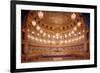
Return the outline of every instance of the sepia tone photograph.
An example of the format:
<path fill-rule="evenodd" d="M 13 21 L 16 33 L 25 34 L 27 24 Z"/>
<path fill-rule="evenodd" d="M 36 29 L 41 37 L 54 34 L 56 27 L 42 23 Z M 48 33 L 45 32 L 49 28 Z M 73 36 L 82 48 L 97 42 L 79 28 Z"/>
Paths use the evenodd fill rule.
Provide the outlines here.
<path fill-rule="evenodd" d="M 42 62 L 59 61 L 72 61 L 85 60 L 89 60 L 90 58 L 90 23 L 90 13 L 75 12 L 71 12 L 53 11 L 35 10 L 21 10 L 21 63 L 38 62 Z"/>
<path fill-rule="evenodd" d="M 16 1 L 12 1 L 11 4 L 11 72 L 20 72 L 39 71 L 51 70 L 70 69 L 75 69 L 84 68 L 97 67 L 97 21 L 97 6 L 88 5 L 68 4 L 54 3 L 38 2 Z"/>

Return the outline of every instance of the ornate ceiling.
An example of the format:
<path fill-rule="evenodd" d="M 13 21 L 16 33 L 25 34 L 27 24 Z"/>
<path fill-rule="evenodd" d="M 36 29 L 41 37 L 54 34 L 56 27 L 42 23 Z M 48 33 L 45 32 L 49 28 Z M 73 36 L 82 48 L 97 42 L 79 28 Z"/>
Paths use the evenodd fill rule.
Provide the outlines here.
<path fill-rule="evenodd" d="M 47 46 L 45 45 L 57 46 L 62 45 L 62 46 L 66 45 L 70 45 L 71 42 L 71 46 L 73 44 L 76 44 L 76 42 L 80 42 L 80 40 L 82 44 L 82 40 L 85 40 L 85 35 L 89 30 L 88 31 L 88 26 L 86 24 L 82 13 L 66 12 L 54 12 L 50 11 L 52 12 L 48 11 L 30 11 L 27 15 L 22 27 L 23 28 L 22 31 L 27 32 L 27 36 L 29 40 L 27 41 L 29 42 L 33 45 L 39 44 L 43 46 L 43 45 Z"/>
<path fill-rule="evenodd" d="M 27 62 L 44 61 L 50 61 L 59 60 L 63 60 L 84 59 L 88 59 L 90 58 L 89 54 L 89 27 L 86 22 L 84 18 L 84 14 L 80 13 L 70 12 L 62 12 L 44 11 L 29 11 L 28 14 L 25 14 L 25 17 L 23 21 L 22 22 L 22 62 Z"/>

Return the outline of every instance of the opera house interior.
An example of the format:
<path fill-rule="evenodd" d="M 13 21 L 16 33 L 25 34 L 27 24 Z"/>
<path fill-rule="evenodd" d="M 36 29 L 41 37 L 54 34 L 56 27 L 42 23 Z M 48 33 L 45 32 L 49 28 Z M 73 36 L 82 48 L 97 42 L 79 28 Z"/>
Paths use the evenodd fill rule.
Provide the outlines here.
<path fill-rule="evenodd" d="M 85 13 L 71 12 L 47 11 L 29 10 L 21 10 L 21 61 L 22 63 L 29 62 L 35 62 L 52 61 L 60 61 L 67 60 L 65 61 L 74 60 L 83 60 L 90 59 L 90 46 L 89 48 L 90 41 L 90 17 L 89 13 Z"/>

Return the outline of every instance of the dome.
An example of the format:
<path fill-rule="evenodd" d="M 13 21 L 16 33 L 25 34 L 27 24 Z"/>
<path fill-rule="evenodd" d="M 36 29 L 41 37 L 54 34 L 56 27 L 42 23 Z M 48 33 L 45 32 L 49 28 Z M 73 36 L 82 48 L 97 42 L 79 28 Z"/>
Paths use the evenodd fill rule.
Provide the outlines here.
<path fill-rule="evenodd" d="M 61 61 L 62 60 L 65 59 L 65 60 L 69 59 L 62 56 L 72 55 L 71 59 L 82 59 L 80 58 L 85 59 L 89 58 L 89 51 L 86 54 L 86 50 L 90 50 L 89 49 L 89 27 L 85 20 L 86 20 L 85 15 L 85 13 L 69 12 L 65 12 L 47 11 L 29 11 L 22 22 L 22 45 L 24 45 L 23 50 L 23 56 L 27 53 L 29 54 L 30 58 L 28 59 L 32 58 L 32 61 L 36 61 L 35 60 L 34 56 L 35 57 L 34 55 L 38 55 L 49 56 L 45 58 L 39 58 L 39 60 L 37 58 L 37 61 L 47 60 L 57 60 L 56 58 L 52 57 L 54 55 L 59 56 Z M 75 58 L 73 55 L 79 55 L 79 57 Z M 26 49 L 30 51 L 25 51 Z M 33 54 L 34 57 L 31 57 Z M 38 49 L 38 51 L 35 50 Z M 85 58 L 84 56 L 85 54 Z M 29 61 L 31 61 L 30 59 Z"/>

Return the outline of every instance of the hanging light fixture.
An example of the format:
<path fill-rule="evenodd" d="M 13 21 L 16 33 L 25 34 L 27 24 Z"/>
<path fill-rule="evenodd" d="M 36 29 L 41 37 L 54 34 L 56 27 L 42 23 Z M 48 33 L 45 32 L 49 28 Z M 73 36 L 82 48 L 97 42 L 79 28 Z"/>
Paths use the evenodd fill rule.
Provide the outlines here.
<path fill-rule="evenodd" d="M 70 36 L 71 36 L 71 33 L 67 34 Z"/>
<path fill-rule="evenodd" d="M 43 32 L 43 30 L 40 30 L 41 35 Z"/>
<path fill-rule="evenodd" d="M 50 38 L 50 35 L 48 33 L 48 38 Z"/>
<path fill-rule="evenodd" d="M 59 37 L 59 33 L 56 33 L 56 39 L 60 38 Z"/>
<path fill-rule="evenodd" d="M 34 34 L 36 33 L 32 31 L 32 34 Z"/>
<path fill-rule="evenodd" d="M 56 33 L 56 36 L 59 36 L 59 33 Z"/>
<path fill-rule="evenodd" d="M 81 33 L 82 32 L 78 32 L 79 36 Z"/>
<path fill-rule="evenodd" d="M 46 36 L 46 33 L 44 31 L 43 36 Z"/>
<path fill-rule="evenodd" d="M 44 16 L 44 13 L 41 11 L 38 12 L 38 16 L 41 20 Z"/>
<path fill-rule="evenodd" d="M 64 42 L 61 40 L 60 43 L 61 44 Z"/>
<path fill-rule="evenodd" d="M 36 26 L 36 21 L 34 19 L 32 22 L 33 27 L 34 26 Z"/>
<path fill-rule="evenodd" d="M 40 30 L 40 27 L 38 26 L 35 28 L 38 30 Z"/>
<path fill-rule="evenodd" d="M 78 22 L 77 25 L 79 28 L 81 26 L 81 22 Z"/>
<path fill-rule="evenodd" d="M 39 39 L 40 42 L 42 42 L 42 39 Z"/>
<path fill-rule="evenodd" d="M 74 27 L 75 32 L 77 29 L 77 27 Z"/>
<path fill-rule="evenodd" d="M 54 34 L 52 37 L 55 38 Z"/>
<path fill-rule="evenodd" d="M 60 40 L 61 39 L 64 37 L 60 36 Z"/>
<path fill-rule="evenodd" d="M 38 36 L 41 34 L 37 33 Z"/>
<path fill-rule="evenodd" d="M 75 31 L 70 32 L 73 34 L 74 32 Z"/>
<path fill-rule="evenodd" d="M 67 43 L 67 40 L 63 41 L 66 43 Z"/>
<path fill-rule="evenodd" d="M 75 20 L 76 16 L 76 14 L 74 13 L 71 14 L 71 19 L 74 20 Z"/>
<path fill-rule="evenodd" d="M 67 36 L 67 34 L 65 34 L 65 39 Z"/>

